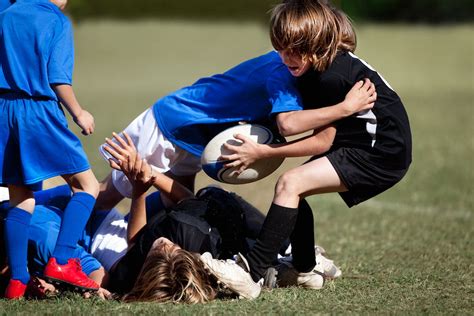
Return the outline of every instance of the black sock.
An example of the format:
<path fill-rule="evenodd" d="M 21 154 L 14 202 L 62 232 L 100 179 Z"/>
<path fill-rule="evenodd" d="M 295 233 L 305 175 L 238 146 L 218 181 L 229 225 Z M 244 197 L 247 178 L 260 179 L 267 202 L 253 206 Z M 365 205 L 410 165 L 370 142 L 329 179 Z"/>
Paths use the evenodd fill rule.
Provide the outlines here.
<path fill-rule="evenodd" d="M 310 272 L 316 264 L 314 247 L 315 243 L 314 238 L 314 222 L 312 210 L 307 201 L 303 199 L 300 202 L 298 208 L 298 214 L 294 228 L 290 238 L 292 248 L 293 266 L 300 272 Z"/>
<path fill-rule="evenodd" d="M 251 272 L 250 273 L 254 281 L 260 280 L 266 271 L 276 259 L 280 249 L 285 240 L 290 237 L 297 219 L 298 209 L 283 207 L 272 203 L 257 240 L 254 246 L 247 256 Z"/>

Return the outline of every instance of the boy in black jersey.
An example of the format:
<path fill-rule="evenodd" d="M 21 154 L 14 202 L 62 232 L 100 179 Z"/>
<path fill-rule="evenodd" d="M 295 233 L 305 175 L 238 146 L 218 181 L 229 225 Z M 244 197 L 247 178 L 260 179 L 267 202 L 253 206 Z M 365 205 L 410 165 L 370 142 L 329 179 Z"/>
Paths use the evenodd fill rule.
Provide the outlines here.
<path fill-rule="evenodd" d="M 298 77 L 299 87 L 306 110 L 290 114 L 283 125 L 285 129 L 283 133 L 287 135 L 313 130 L 316 126 L 311 117 L 312 109 L 320 109 L 341 101 L 352 86 L 359 81 L 368 78 L 375 84 L 374 107 L 341 120 L 322 129 L 314 130 L 313 134 L 298 141 L 277 145 L 260 145 L 241 135 L 235 137 L 243 141 L 243 146 L 226 146 L 235 153 L 222 158 L 233 160 L 227 166 L 240 166 L 241 171 L 258 159 L 276 156 L 292 157 L 297 156 L 314 156 L 306 164 L 286 172 L 278 180 L 273 201 L 255 247 L 250 251 L 247 257 L 254 282 L 260 279 L 275 257 L 282 242 L 292 234 L 294 226 L 301 216 L 297 206 L 302 198 L 315 194 L 338 192 L 349 207 L 369 199 L 395 185 L 406 173 L 411 162 L 412 141 L 408 117 L 401 100 L 386 81 L 370 66 L 352 53 L 356 46 L 355 34 L 347 16 L 333 7 L 326 0 L 286 0 L 274 9 L 271 22 L 271 42 L 293 75 Z M 312 256 L 307 256 L 312 250 L 311 245 L 294 254 L 293 267 L 301 277 L 296 279 L 295 284 L 302 285 L 303 276 L 311 272 L 315 264 Z M 308 240 L 313 238 L 312 228 L 308 227 L 306 233 Z M 312 217 L 305 220 L 312 222 Z"/>

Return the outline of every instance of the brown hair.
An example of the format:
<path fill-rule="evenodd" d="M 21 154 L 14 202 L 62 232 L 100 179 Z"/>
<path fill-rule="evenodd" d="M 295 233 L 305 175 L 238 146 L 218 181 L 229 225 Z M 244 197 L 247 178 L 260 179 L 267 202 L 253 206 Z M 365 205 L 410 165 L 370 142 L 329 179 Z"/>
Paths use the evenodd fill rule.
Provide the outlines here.
<path fill-rule="evenodd" d="M 147 258 L 131 292 L 125 295 L 122 299 L 126 302 L 142 301 L 167 302 L 182 302 L 191 304 L 208 302 L 214 299 L 216 295 L 216 291 L 214 290 L 215 280 L 207 273 L 201 260 L 194 254 L 182 249 L 177 249 L 166 253 L 157 252 L 150 254 Z"/>
<path fill-rule="evenodd" d="M 287 0 L 276 6 L 272 11 L 270 25 L 270 36 L 273 47 L 277 50 L 282 50 L 289 49 L 305 58 L 309 58 L 312 63 L 315 70 L 320 71 L 324 71 L 332 62 L 339 51 L 354 51 L 356 47 L 356 36 L 351 22 L 347 15 L 334 7 L 326 0 Z"/>

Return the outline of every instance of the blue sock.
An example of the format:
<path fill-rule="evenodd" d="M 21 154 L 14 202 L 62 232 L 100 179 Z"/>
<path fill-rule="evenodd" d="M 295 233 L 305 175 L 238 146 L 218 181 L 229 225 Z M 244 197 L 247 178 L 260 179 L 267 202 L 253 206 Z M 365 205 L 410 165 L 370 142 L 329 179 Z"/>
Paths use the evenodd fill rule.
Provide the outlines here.
<path fill-rule="evenodd" d="M 52 256 L 55 257 L 59 264 L 66 264 L 69 259 L 74 257 L 75 250 L 77 246 L 77 243 L 81 236 L 92 211 L 96 200 L 92 195 L 84 192 L 78 192 L 73 195 L 64 211 L 64 213 L 60 230 L 55 248 Z"/>
<path fill-rule="evenodd" d="M 29 226 L 32 216 L 32 214 L 20 208 L 11 208 L 5 220 L 4 232 L 9 266 L 11 270 L 11 278 L 20 281 L 25 284 L 27 284 L 30 278 L 28 271 L 27 264 L 28 237 L 29 230 Z"/>

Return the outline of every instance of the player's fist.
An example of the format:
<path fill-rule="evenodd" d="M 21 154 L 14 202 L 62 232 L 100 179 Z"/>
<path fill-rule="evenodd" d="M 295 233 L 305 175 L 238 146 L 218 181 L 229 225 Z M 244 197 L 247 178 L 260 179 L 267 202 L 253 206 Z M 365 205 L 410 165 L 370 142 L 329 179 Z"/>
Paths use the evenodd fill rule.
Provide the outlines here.
<path fill-rule="evenodd" d="M 94 118 L 90 113 L 85 110 L 82 110 L 79 115 L 78 115 L 74 118 L 74 122 L 82 129 L 82 134 L 85 135 L 89 135 L 93 133 L 95 127 Z"/>

